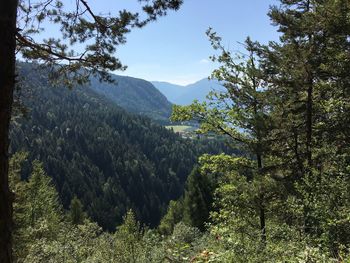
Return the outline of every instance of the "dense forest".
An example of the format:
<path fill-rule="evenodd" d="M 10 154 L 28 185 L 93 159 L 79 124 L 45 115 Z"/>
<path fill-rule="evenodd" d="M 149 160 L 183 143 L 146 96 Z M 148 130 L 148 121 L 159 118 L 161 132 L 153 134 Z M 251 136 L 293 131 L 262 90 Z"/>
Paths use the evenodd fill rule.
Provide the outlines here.
<path fill-rule="evenodd" d="M 153 226 L 159 223 L 160 217 L 165 213 L 168 202 L 179 197 L 182 193 L 184 184 L 187 177 L 199 156 L 204 153 L 232 152 L 224 141 L 204 139 L 187 140 L 144 117 L 130 114 L 98 94 L 88 87 L 77 87 L 72 90 L 62 87 L 50 87 L 45 76 L 46 71 L 29 64 L 22 64 L 19 73 L 26 81 L 22 83 L 21 91 L 22 105 L 27 111 L 26 117 L 16 119 L 11 130 L 11 152 L 25 151 L 29 153 L 27 161 L 40 160 L 44 165 L 45 171 L 52 177 L 64 207 L 68 208 L 74 195 L 82 202 L 88 215 L 106 229 L 112 230 L 121 223 L 122 217 L 128 209 L 133 209 L 140 221 Z M 23 169 L 22 179 L 29 178 L 30 168 Z"/>
<path fill-rule="evenodd" d="M 111 100 L 129 112 L 144 115 L 163 124 L 168 124 L 171 113 L 172 104 L 167 100 L 165 96 L 154 87 L 152 83 L 144 80 L 130 77 L 115 75 L 111 74 L 112 83 L 104 82 L 100 82 L 97 77 L 91 77 L 89 86 L 95 91 Z"/>
<path fill-rule="evenodd" d="M 199 132 L 229 139 L 230 151 L 218 140 L 186 140 L 145 118 L 126 113 L 105 98 L 100 97 L 90 89 L 76 87 L 71 91 L 48 87 L 45 74 L 23 72 L 31 89 L 21 89 L 30 111 L 28 119 L 13 119 L 10 171 L 10 185 L 15 194 L 14 211 L 14 254 L 16 262 L 242 262 L 350 262 L 350 136 L 349 132 L 350 106 L 350 2 L 346 0 L 280 0 L 280 5 L 271 7 L 268 15 L 280 33 L 279 43 L 272 41 L 265 45 L 247 38 L 240 52 L 228 50 L 221 37 L 212 29 L 208 29 L 207 35 L 215 53 L 211 58 L 219 67 L 210 76 L 223 84 L 223 90 L 210 92 L 205 102 L 195 101 L 189 105 L 173 107 L 171 121 L 195 121 L 199 123 Z"/>

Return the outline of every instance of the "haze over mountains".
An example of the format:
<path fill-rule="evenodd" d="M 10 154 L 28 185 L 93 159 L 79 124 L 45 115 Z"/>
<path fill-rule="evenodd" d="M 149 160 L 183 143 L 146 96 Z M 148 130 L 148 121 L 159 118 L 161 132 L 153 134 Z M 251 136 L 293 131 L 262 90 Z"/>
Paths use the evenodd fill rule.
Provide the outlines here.
<path fill-rule="evenodd" d="M 214 80 L 209 80 L 206 78 L 203 79 L 191 84 L 184 86 L 174 84 L 166 82 L 152 81 L 152 84 L 162 93 L 166 96 L 169 101 L 175 104 L 182 105 L 186 105 L 190 104 L 193 100 L 197 100 L 201 102 L 206 100 L 206 97 L 209 92 L 213 90 L 220 90 L 223 88 L 218 81 Z"/>

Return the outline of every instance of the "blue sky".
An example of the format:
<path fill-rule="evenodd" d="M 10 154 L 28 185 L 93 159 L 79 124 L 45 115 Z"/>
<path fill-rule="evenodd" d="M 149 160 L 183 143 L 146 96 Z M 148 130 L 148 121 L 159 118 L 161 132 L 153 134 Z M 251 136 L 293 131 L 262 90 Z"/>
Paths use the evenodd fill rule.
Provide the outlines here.
<path fill-rule="evenodd" d="M 160 18 L 157 22 L 148 25 L 142 29 L 131 32 L 128 36 L 126 45 L 120 48 L 118 54 L 122 62 L 129 67 L 125 72 L 115 72 L 119 74 L 132 76 L 150 80 L 166 81 L 172 83 L 185 85 L 207 77 L 216 66 L 207 58 L 215 52 L 211 47 L 205 32 L 210 26 L 223 38 L 223 42 L 230 50 L 237 50 L 241 49 L 239 42 L 243 42 L 247 36 L 266 44 L 270 40 L 278 40 L 276 28 L 272 26 L 267 13 L 270 5 L 279 3 L 275 0 L 185 0 L 181 9 L 176 12 L 169 12 L 168 16 Z"/>
<path fill-rule="evenodd" d="M 208 76 L 216 66 L 209 60 L 209 56 L 213 55 L 214 51 L 211 47 L 205 32 L 210 26 L 222 37 L 224 45 L 231 50 L 239 50 L 243 48 L 237 42 L 243 42 L 247 36 L 266 44 L 270 40 L 278 40 L 278 34 L 272 25 L 267 14 L 270 5 L 279 4 L 278 0 L 185 0 L 182 6 L 178 12 L 170 12 L 165 16 L 141 29 L 136 29 L 127 35 L 127 43 L 119 47 L 116 54 L 128 68 L 125 72 L 118 71 L 113 73 L 141 78 L 151 81 L 165 81 L 182 85 L 193 83 Z M 87 0 L 96 13 L 113 13 L 123 8 L 134 11 L 140 9 L 140 3 L 136 0 Z M 41 38 L 50 37 L 55 32 L 54 27 L 48 26 L 46 31 L 40 35 Z M 75 0 L 65 0 L 64 3 L 68 5 L 74 5 Z"/>

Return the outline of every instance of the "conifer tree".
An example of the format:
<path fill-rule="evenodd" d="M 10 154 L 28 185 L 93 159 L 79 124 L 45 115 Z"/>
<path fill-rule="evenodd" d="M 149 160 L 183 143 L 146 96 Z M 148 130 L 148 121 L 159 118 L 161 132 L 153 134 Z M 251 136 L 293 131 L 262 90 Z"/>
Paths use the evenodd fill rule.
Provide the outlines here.
<path fill-rule="evenodd" d="M 69 215 L 71 222 L 75 225 L 81 224 L 83 223 L 85 218 L 86 218 L 86 215 L 83 210 L 83 206 L 80 201 L 75 195 L 74 197 L 71 201 L 69 213 Z"/>
<path fill-rule="evenodd" d="M 272 7 L 269 16 L 282 34 L 279 43 L 272 42 L 261 54 L 265 57 L 264 66 L 269 86 L 274 117 L 279 125 L 275 129 L 275 141 L 279 143 L 275 148 L 284 152 L 284 165 L 290 167 L 291 173 L 296 177 L 300 178 L 306 174 L 312 174 L 314 169 L 324 162 L 323 157 L 327 155 L 318 154 L 323 147 L 325 142 L 338 145 L 346 140 L 343 132 L 339 129 L 346 116 L 348 89 L 344 87 L 349 83 L 348 71 L 350 64 L 346 58 L 349 54 L 350 44 L 348 37 L 349 31 L 349 22 L 346 18 L 350 8 L 348 1 L 324 1 L 310 0 L 288 1 L 281 0 L 281 5 Z"/>
<path fill-rule="evenodd" d="M 320 226 L 321 220 L 315 210 L 319 184 L 324 176 L 339 177 L 344 170 L 343 159 L 335 156 L 343 155 L 347 150 L 346 122 L 349 107 L 348 96 L 349 78 L 347 72 L 350 66 L 349 60 L 344 58 L 350 55 L 350 43 L 348 37 L 350 30 L 348 16 L 350 9 L 349 1 L 326 1 L 308 0 L 288 1 L 282 0 L 280 7 L 273 6 L 269 14 L 273 22 L 282 34 L 280 38 L 280 43 L 271 43 L 261 54 L 265 59 L 264 66 L 271 96 L 272 115 L 278 125 L 274 128 L 272 146 L 276 156 L 280 157 L 281 171 L 289 182 L 298 182 L 298 190 L 302 189 L 303 224 L 305 232 L 319 236 L 322 231 Z M 291 186 L 290 193 L 295 192 Z"/>
<path fill-rule="evenodd" d="M 15 215 L 14 219 L 15 227 L 14 238 L 17 244 L 15 252 L 16 258 L 25 259 L 30 249 L 31 244 L 34 240 L 45 239 L 48 241 L 57 238 L 63 217 L 62 209 L 59 203 L 57 191 L 52 184 L 51 178 L 46 175 L 44 171 L 41 163 L 37 161 L 33 161 L 32 166 L 32 172 L 28 182 L 15 181 L 14 188 L 16 191 Z M 11 160 L 11 164 L 15 163 L 17 158 L 21 162 L 21 155 L 16 154 Z M 16 172 L 16 170 L 12 170 L 12 172 Z M 12 169 L 14 166 L 10 165 Z"/>
<path fill-rule="evenodd" d="M 235 147 L 240 147 L 242 151 L 247 153 L 245 162 L 251 164 L 246 167 L 256 180 L 261 180 L 261 186 L 258 190 L 256 203 L 259 220 L 262 244 L 266 244 L 266 198 L 268 190 L 263 187 L 266 176 L 273 165 L 269 158 L 269 134 L 272 128 L 272 121 L 269 115 L 270 111 L 259 64 L 258 49 L 258 44 L 253 42 L 248 38 L 244 44 L 247 54 L 239 54 L 233 55 L 222 46 L 220 37 L 209 29 L 207 33 L 214 49 L 220 52 L 219 56 L 213 56 L 212 60 L 220 63 L 220 67 L 212 73 L 212 77 L 222 82 L 225 91 L 213 91 L 208 96 L 208 102 L 200 103 L 194 101 L 190 106 L 174 106 L 173 111 L 172 119 L 176 121 L 193 120 L 200 121 L 200 132 L 213 132 L 227 136 L 235 143 Z"/>
<path fill-rule="evenodd" d="M 205 222 L 208 222 L 209 218 L 209 213 L 212 207 L 214 186 L 207 176 L 200 173 L 199 167 L 194 167 L 186 182 L 186 187 L 184 195 L 183 208 L 183 222 L 191 226 L 196 227 L 203 231 L 205 230 Z"/>
<path fill-rule="evenodd" d="M 168 207 L 167 212 L 162 219 L 159 225 L 158 229 L 161 234 L 171 235 L 173 231 L 176 224 L 180 222 L 183 218 L 183 201 L 184 200 L 180 199 L 175 201 L 173 200 L 170 201 Z"/>
<path fill-rule="evenodd" d="M 133 263 L 140 262 L 139 256 L 141 252 L 143 244 L 141 238 L 142 240 L 142 230 L 140 224 L 136 219 L 134 213 L 130 209 L 125 216 L 123 224 L 118 228 L 115 234 L 116 240 L 115 247 L 117 251 L 118 256 L 117 261 L 120 262 L 131 262 Z"/>

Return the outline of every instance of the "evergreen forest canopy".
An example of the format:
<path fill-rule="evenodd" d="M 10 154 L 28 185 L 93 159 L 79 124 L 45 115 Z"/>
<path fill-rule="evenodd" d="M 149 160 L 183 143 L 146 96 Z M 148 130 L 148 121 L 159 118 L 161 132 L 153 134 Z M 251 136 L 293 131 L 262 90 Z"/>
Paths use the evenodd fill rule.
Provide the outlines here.
<path fill-rule="evenodd" d="M 133 113 L 144 115 L 162 124 L 169 124 L 169 118 L 171 114 L 172 105 L 161 92 L 158 91 L 150 82 L 140 79 L 129 77 L 115 75 L 111 74 L 111 79 L 115 82 L 111 83 L 105 82 L 100 82 L 97 77 L 91 77 L 89 86 L 97 92 L 101 94 L 126 110 Z"/>
<path fill-rule="evenodd" d="M 68 209 L 72 199 L 76 197 L 80 200 L 88 215 L 102 227 L 111 231 L 122 222 L 122 217 L 129 209 L 133 210 L 140 221 L 153 227 L 158 224 L 161 216 L 165 213 L 168 201 L 179 198 L 183 191 L 183 187 L 187 177 L 199 156 L 204 153 L 234 152 L 225 145 L 224 141 L 204 139 L 186 140 L 147 118 L 130 114 L 115 105 L 113 99 L 109 100 L 87 87 L 76 87 L 72 90 L 62 87 L 49 87 L 46 70 L 34 65 L 22 63 L 19 69 L 19 75 L 26 81 L 20 82 L 22 103 L 29 111 L 26 118 L 18 118 L 13 123 L 11 131 L 11 152 L 28 151 L 27 162 L 23 168 L 22 178 L 27 179 L 31 170 L 31 162 L 36 159 L 43 163 L 44 169 L 53 180 L 64 208 Z"/>
<path fill-rule="evenodd" d="M 80 199 L 72 197 L 69 211 L 64 211 L 58 201 L 58 196 L 42 167 L 47 164 L 33 160 L 28 181 L 18 180 L 20 171 L 27 167 L 22 164 L 28 157 L 23 153 L 16 153 L 11 160 L 11 185 L 16 193 L 15 208 L 15 257 L 20 262 L 186 262 L 350 262 L 350 181 L 349 172 L 350 150 L 349 146 L 350 92 L 350 2 L 346 0 L 281 0 L 279 6 L 272 6 L 268 15 L 281 34 L 280 42 L 263 45 L 248 38 L 244 43 L 245 53 L 235 54 L 225 48 L 220 37 L 211 29 L 207 33 L 216 54 L 211 58 L 220 65 L 211 76 L 224 83 L 224 91 L 212 92 L 206 102 L 195 102 L 186 106 L 174 106 L 171 120 L 178 121 L 197 120 L 200 124 L 200 132 L 209 132 L 227 136 L 239 150 L 240 155 L 234 154 L 202 155 L 187 179 L 184 191 L 179 199 L 171 201 L 157 229 L 149 229 L 137 221 L 134 211 L 127 212 L 122 223 L 113 234 L 104 232 L 84 213 Z M 69 127 L 63 126 L 62 135 L 65 139 L 80 133 L 70 133 Z M 77 101 L 81 100 L 82 96 L 76 96 Z M 97 113 L 89 111 L 92 116 Z"/>

